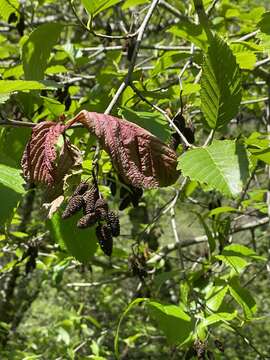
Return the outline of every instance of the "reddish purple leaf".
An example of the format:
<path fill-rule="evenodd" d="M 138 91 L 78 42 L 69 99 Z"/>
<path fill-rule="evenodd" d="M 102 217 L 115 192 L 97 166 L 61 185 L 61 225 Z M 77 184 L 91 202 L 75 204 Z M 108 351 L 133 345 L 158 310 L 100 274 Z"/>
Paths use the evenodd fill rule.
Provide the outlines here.
<path fill-rule="evenodd" d="M 75 118 L 68 122 L 67 128 L 73 124 L 79 122 L 88 128 L 90 132 L 96 135 L 100 142 L 102 147 L 108 152 L 116 169 L 124 180 L 136 187 L 152 188 L 171 185 L 177 180 L 179 173 L 176 169 L 177 165 L 177 156 L 175 152 L 155 136 L 149 132 L 135 124 L 109 115 L 82 110 Z"/>
<path fill-rule="evenodd" d="M 55 162 L 57 155 L 55 147 L 60 135 L 65 131 L 65 125 L 59 123 L 49 122 L 42 122 L 33 128 L 31 137 L 24 152 L 21 163 L 24 177 L 30 182 L 40 182 L 51 186 L 55 180 L 56 167 Z"/>
<path fill-rule="evenodd" d="M 58 196 L 63 193 L 64 182 L 67 175 L 69 171 L 77 166 L 81 166 L 82 159 L 81 154 L 78 148 L 70 143 L 66 138 L 63 146 L 61 149 L 53 175 L 54 177 L 54 182 L 51 187 L 50 185 L 47 189 L 45 197 L 46 197 L 47 201 L 54 199 Z"/>

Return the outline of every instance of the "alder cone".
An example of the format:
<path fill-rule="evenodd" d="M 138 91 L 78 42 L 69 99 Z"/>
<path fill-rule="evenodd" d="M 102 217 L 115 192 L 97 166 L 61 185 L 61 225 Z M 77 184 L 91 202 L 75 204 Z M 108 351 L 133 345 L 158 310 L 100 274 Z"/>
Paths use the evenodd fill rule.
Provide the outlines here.
<path fill-rule="evenodd" d="M 77 187 L 74 192 L 73 195 L 74 196 L 78 195 L 82 195 L 88 190 L 89 186 L 90 185 L 86 182 L 81 182 Z"/>
<path fill-rule="evenodd" d="M 108 224 L 110 227 L 112 234 L 112 235 L 116 237 L 120 235 L 120 227 L 119 216 L 113 211 L 109 211 L 107 215 L 107 220 Z"/>
<path fill-rule="evenodd" d="M 111 256 L 113 247 L 113 239 L 110 227 L 108 225 L 104 224 L 102 225 L 98 225 L 96 229 L 96 235 L 98 239 L 99 244 L 102 250 L 107 256 Z"/>
<path fill-rule="evenodd" d="M 100 207 L 96 209 L 95 211 L 96 217 L 97 215 L 98 220 L 107 220 L 107 217 L 108 211 L 101 207 Z"/>
<path fill-rule="evenodd" d="M 62 219 L 66 219 L 68 218 L 74 214 L 82 208 L 84 204 L 83 196 L 82 195 L 79 195 L 71 197 L 68 203 L 66 208 L 62 214 Z"/>
<path fill-rule="evenodd" d="M 107 200 L 102 199 L 104 198 L 100 198 L 96 201 L 95 206 L 95 210 L 103 208 L 101 209 L 104 209 L 107 213 L 108 209 L 108 205 L 106 201 Z"/>
<path fill-rule="evenodd" d="M 86 228 L 93 225 L 97 222 L 97 217 L 95 213 L 88 213 L 80 219 L 77 223 L 77 227 L 80 228 Z"/>
<path fill-rule="evenodd" d="M 85 206 L 84 210 L 86 214 L 94 212 L 96 202 L 98 199 L 99 194 L 98 193 L 98 189 L 94 186 L 93 186 L 84 194 L 84 198 Z"/>

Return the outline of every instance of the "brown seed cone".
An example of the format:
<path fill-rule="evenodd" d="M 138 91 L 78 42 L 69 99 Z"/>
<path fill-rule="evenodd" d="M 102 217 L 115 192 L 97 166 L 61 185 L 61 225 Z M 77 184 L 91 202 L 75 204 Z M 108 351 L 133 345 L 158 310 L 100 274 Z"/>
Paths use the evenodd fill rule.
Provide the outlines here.
<path fill-rule="evenodd" d="M 111 256 L 113 247 L 113 239 L 111 231 L 109 226 L 105 224 L 101 225 L 98 225 L 96 229 L 96 233 L 100 246 L 102 250 L 107 256 Z"/>
<path fill-rule="evenodd" d="M 95 213 L 88 213 L 80 219 L 77 223 L 77 227 L 80 228 L 86 228 L 95 224 L 97 220 L 97 218 Z"/>
<path fill-rule="evenodd" d="M 120 235 L 120 225 L 119 218 L 118 214 L 113 211 L 109 211 L 107 215 L 107 220 L 108 224 L 110 227 L 112 234 L 112 235 L 116 237 Z"/>
<path fill-rule="evenodd" d="M 73 195 L 73 196 L 82 195 L 88 190 L 89 186 L 90 185 L 86 182 L 81 182 L 77 187 L 74 192 Z"/>
<path fill-rule="evenodd" d="M 95 211 L 96 217 L 97 215 L 98 220 L 105 221 L 103 220 L 107 220 L 108 212 L 103 208 L 97 208 Z"/>
<path fill-rule="evenodd" d="M 72 196 L 69 201 L 66 207 L 66 208 L 62 214 L 62 219 L 66 219 L 73 215 L 74 214 L 82 208 L 84 204 L 83 196 L 82 195 L 78 195 L 76 196 Z"/>
<path fill-rule="evenodd" d="M 96 187 L 92 186 L 84 195 L 84 200 L 85 204 L 84 208 L 85 214 L 91 213 L 94 212 L 95 208 L 95 204 L 98 199 L 99 196 L 98 191 Z"/>
<path fill-rule="evenodd" d="M 95 208 L 96 210 L 102 208 L 107 212 L 108 212 L 108 205 L 106 201 L 107 200 L 102 199 L 104 198 L 101 198 L 97 199 L 97 200 L 95 204 Z"/>

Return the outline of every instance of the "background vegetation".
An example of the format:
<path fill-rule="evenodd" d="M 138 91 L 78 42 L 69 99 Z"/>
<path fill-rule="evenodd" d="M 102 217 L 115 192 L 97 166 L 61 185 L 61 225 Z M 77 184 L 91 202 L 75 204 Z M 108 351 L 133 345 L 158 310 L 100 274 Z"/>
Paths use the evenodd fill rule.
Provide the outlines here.
<path fill-rule="evenodd" d="M 78 1 L 30 0 L 0 0 L 0 264 L 0 359 L 166 359 L 270 359 L 269 282 L 270 151 L 269 146 L 270 118 L 270 6 L 267 0 L 212 1 L 140 0 L 84 0 Z M 119 179 L 107 153 L 96 146 L 96 139 L 85 128 L 73 127 L 65 135 L 80 151 L 81 160 L 65 179 L 64 188 L 65 203 L 80 181 L 91 178 L 93 157 L 99 155 L 99 188 L 112 209 L 119 210 L 121 233 L 114 241 L 112 257 L 104 255 L 92 230 L 80 230 L 76 228 L 77 215 L 66 221 L 61 220 L 62 207 L 48 217 L 53 196 L 44 185 L 25 182 L 22 176 L 21 159 L 33 126 L 41 121 L 73 118 L 82 109 L 118 116 L 140 125 L 169 145 L 176 139 L 180 177 L 172 186 L 144 191 L 141 197 Z M 56 145 L 59 150 L 63 143 L 61 139 Z"/>

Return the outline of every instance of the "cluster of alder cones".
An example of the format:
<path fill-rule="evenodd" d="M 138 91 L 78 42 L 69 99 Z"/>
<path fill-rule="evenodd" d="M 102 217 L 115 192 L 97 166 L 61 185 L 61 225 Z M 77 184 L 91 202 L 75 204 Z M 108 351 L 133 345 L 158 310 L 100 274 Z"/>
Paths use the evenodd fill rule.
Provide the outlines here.
<path fill-rule="evenodd" d="M 99 192 L 97 185 L 86 182 L 81 182 L 77 187 L 70 198 L 66 207 L 62 214 L 62 219 L 66 219 L 82 209 L 84 214 L 77 223 L 77 227 L 83 229 L 98 224 L 96 228 L 96 235 L 102 250 L 105 254 L 109 256 L 112 254 L 113 244 L 113 237 L 117 237 L 120 233 L 120 226 L 118 214 L 108 208 L 108 204 Z"/>

